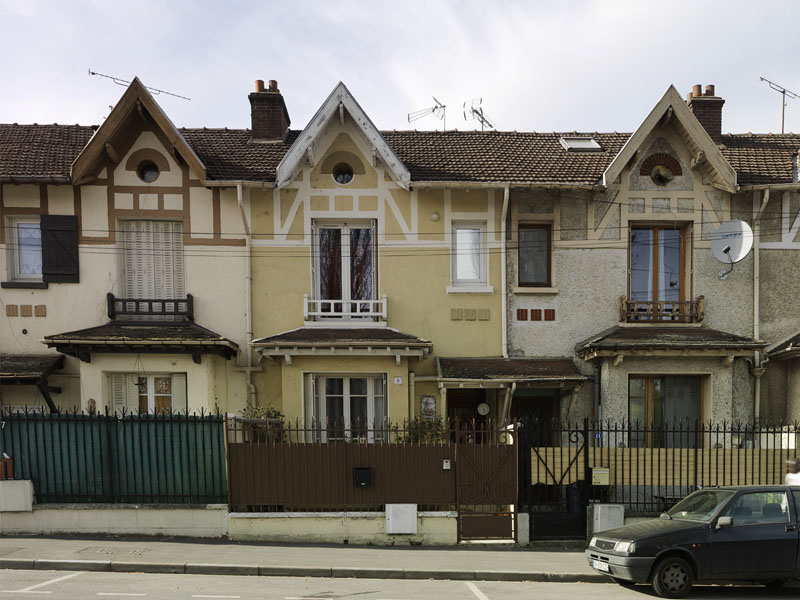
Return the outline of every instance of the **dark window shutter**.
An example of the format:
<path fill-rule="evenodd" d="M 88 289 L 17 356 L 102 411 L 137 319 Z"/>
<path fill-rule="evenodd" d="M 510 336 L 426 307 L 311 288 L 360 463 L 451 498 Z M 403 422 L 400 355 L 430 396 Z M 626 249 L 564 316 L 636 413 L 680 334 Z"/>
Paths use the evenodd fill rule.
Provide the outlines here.
<path fill-rule="evenodd" d="M 61 283 L 79 283 L 78 232 L 77 217 L 61 215 L 41 215 L 42 250 L 42 274 L 44 282 Z"/>

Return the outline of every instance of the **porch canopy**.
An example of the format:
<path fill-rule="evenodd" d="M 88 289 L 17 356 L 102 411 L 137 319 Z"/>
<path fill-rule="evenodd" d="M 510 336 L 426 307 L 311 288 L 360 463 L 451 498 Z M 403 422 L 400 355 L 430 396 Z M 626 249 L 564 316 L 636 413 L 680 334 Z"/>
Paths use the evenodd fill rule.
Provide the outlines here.
<path fill-rule="evenodd" d="M 418 337 L 404 333 L 389 327 L 341 328 L 309 327 L 302 327 L 293 330 L 255 340 L 251 343 L 264 356 L 283 356 L 287 364 L 291 364 L 293 356 L 312 355 L 317 356 L 340 355 L 353 355 L 394 356 L 398 365 L 403 357 L 425 358 L 432 350 L 432 343 Z"/>
<path fill-rule="evenodd" d="M 48 377 L 55 371 L 63 368 L 64 356 L 52 354 L 32 355 L 22 355 L 0 354 L 0 385 L 35 385 L 42 394 L 51 412 L 58 412 L 50 393 L 61 393 L 61 388 L 53 387 L 48 384 Z"/>
<path fill-rule="evenodd" d="M 85 362 L 91 362 L 91 353 L 118 353 L 191 354 L 195 363 L 199 364 L 203 354 L 219 355 L 228 360 L 239 352 L 239 348 L 236 343 L 210 330 L 191 322 L 147 322 L 140 325 L 128 323 L 124 324 L 110 322 L 104 325 L 45 337 L 42 342 L 64 354 L 76 357 Z"/>
<path fill-rule="evenodd" d="M 627 355 L 645 356 L 710 356 L 729 357 L 748 356 L 754 351 L 766 347 L 766 342 L 705 327 L 627 327 L 615 326 L 575 345 L 576 354 L 585 361 L 600 357 L 623 357 Z"/>
<path fill-rule="evenodd" d="M 571 358 L 531 357 L 437 357 L 438 384 L 440 388 L 500 388 L 506 390 L 500 415 L 503 420 L 509 419 L 513 391 L 517 386 L 547 388 L 557 388 L 561 390 L 577 390 L 588 378 L 580 373 Z"/>
<path fill-rule="evenodd" d="M 790 337 L 769 347 L 766 351 L 771 359 L 784 360 L 795 358 L 800 358 L 800 331 Z"/>

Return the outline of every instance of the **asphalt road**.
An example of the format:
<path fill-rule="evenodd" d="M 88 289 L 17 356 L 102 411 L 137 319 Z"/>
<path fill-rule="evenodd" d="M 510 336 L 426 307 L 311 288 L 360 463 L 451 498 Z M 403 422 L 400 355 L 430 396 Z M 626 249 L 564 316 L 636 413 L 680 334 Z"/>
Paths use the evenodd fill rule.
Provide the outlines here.
<path fill-rule="evenodd" d="M 529 598 L 539 600 L 590 599 L 644 599 L 654 597 L 649 586 L 626 588 L 614 584 L 580 583 L 537 583 L 430 580 L 333 579 L 329 578 L 228 576 L 149 574 L 131 573 L 4 570 L 0 572 L 0 596 L 4 600 L 37 597 L 49 600 L 76 599 L 116 600 L 135 599 L 192 600 L 199 599 L 214 600 L 320 600 L 331 599 L 376 600 L 516 600 Z M 697 586 L 691 597 L 698 598 L 752 599 L 759 600 L 796 597 L 797 589 L 783 589 L 776 592 L 757 586 Z"/>

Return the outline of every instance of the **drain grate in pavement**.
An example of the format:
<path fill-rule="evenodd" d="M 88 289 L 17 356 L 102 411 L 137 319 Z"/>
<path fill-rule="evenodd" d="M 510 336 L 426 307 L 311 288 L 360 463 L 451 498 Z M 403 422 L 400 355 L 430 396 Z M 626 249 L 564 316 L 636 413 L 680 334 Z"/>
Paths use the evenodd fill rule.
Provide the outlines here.
<path fill-rule="evenodd" d="M 122 548 L 110 547 L 86 547 L 77 553 L 83 557 L 114 558 L 133 558 L 146 554 L 151 549 L 143 547 Z"/>
<path fill-rule="evenodd" d="M 0 547 L 0 556 L 6 556 L 22 549 L 23 548 L 17 547 L 7 547 L 3 546 L 5 547 Z"/>

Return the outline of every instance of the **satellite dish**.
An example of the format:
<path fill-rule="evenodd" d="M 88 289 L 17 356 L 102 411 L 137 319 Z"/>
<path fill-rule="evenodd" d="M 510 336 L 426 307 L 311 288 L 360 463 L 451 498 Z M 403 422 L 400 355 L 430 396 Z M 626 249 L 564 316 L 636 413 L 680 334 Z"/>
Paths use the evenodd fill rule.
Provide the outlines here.
<path fill-rule="evenodd" d="M 711 249 L 714 256 L 718 261 L 727 264 L 734 264 L 744 259 L 752 248 L 753 242 L 753 235 L 752 230 L 746 222 L 738 220 L 724 222 L 716 231 L 711 242 Z"/>

